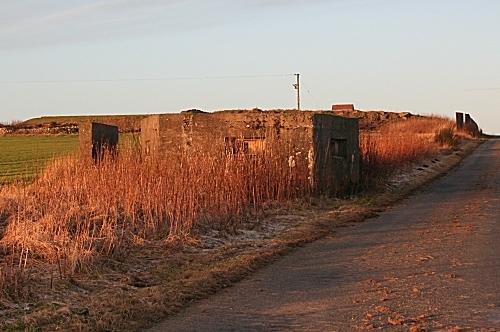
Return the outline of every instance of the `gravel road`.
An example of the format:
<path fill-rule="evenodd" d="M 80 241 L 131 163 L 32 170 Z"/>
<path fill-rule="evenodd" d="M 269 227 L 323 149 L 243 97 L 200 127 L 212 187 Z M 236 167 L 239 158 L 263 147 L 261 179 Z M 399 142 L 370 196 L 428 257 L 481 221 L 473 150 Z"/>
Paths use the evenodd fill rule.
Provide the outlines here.
<path fill-rule="evenodd" d="M 336 229 L 335 234 L 297 250 L 232 287 L 195 304 L 157 326 L 150 331 L 343 331 L 381 329 L 396 331 L 465 331 L 469 330 L 500 331 L 500 140 L 492 140 L 483 144 L 457 168 L 375 218 Z"/>

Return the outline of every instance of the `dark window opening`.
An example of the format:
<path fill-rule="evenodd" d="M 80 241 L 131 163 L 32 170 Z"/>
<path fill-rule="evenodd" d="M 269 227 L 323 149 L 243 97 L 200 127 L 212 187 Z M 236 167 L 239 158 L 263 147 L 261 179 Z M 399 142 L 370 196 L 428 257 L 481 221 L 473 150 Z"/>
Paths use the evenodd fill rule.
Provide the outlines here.
<path fill-rule="evenodd" d="M 337 157 L 347 158 L 347 140 L 345 139 L 331 139 L 329 149 L 332 156 Z"/>
<path fill-rule="evenodd" d="M 243 138 L 225 137 L 225 148 L 226 154 L 230 154 L 234 155 L 239 154 L 246 154 L 253 155 L 261 153 L 265 150 L 265 138 Z"/>

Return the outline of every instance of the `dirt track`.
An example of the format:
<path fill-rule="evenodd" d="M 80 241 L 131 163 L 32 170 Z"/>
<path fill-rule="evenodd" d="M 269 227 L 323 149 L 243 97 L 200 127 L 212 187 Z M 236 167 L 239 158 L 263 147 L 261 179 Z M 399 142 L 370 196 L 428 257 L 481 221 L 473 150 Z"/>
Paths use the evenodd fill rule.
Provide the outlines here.
<path fill-rule="evenodd" d="M 343 331 L 383 328 L 397 331 L 454 329 L 495 331 L 500 330 L 500 186 L 500 140 L 486 142 L 458 168 L 377 217 L 360 224 L 353 224 L 337 229 L 335 234 L 297 250 L 238 284 L 192 306 L 150 331 Z"/>

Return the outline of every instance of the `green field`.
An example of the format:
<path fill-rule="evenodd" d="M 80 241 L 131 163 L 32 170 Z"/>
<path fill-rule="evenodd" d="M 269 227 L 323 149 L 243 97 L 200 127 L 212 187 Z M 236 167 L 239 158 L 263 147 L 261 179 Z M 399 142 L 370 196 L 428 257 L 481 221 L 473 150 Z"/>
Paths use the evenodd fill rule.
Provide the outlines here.
<path fill-rule="evenodd" d="M 6 136 L 0 137 L 0 183 L 7 183 L 16 180 L 29 180 L 36 176 L 46 165 L 48 161 L 56 157 L 71 154 L 77 152 L 78 142 L 78 135 L 65 135 L 63 136 Z"/>
<path fill-rule="evenodd" d="M 0 184 L 10 183 L 16 180 L 31 180 L 43 171 L 48 162 L 54 158 L 73 154 L 78 152 L 79 140 L 78 135 L 44 136 L 33 136 L 13 135 L 11 136 L 0 136 Z M 120 146 L 129 146 L 137 144 L 139 136 L 131 134 L 120 134 Z"/>

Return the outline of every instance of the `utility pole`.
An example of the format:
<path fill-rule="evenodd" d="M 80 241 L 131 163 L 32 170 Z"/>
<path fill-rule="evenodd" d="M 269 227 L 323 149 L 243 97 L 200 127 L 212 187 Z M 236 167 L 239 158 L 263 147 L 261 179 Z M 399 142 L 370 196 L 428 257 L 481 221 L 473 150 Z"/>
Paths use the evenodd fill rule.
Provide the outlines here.
<path fill-rule="evenodd" d="M 301 109 L 300 92 L 300 73 L 294 74 L 296 77 L 296 83 L 294 84 L 293 85 L 297 92 L 297 110 L 300 111 Z"/>

